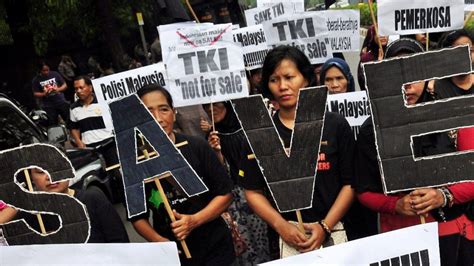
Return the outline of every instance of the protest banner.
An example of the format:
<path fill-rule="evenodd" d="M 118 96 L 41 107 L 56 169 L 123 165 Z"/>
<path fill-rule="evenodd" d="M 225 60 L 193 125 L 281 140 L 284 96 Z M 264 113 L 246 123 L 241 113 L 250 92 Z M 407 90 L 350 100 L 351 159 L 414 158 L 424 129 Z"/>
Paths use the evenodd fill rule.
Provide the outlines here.
<path fill-rule="evenodd" d="M 50 265 L 60 266 L 81 265 L 154 265 L 158 262 L 162 265 L 180 265 L 177 248 L 175 242 L 152 242 L 148 243 L 124 243 L 102 244 L 91 243 L 87 244 L 62 244 L 40 245 L 16 246 L 0 246 L 0 264 L 4 266 L 23 265 L 23 266 Z"/>
<path fill-rule="evenodd" d="M 292 137 L 290 151 L 286 151 L 276 129 L 273 121 L 265 106 L 262 96 L 257 95 L 232 101 L 234 109 L 253 152 L 278 209 L 281 212 L 297 211 L 303 209 L 311 208 L 316 172 L 316 166 L 322 134 L 327 94 L 327 87 L 305 88 L 299 91 L 298 102 L 294 130 Z"/>
<path fill-rule="evenodd" d="M 245 14 L 246 22 L 247 26 L 249 26 L 261 24 L 265 21 L 270 21 L 274 19 L 279 17 L 290 16 L 297 12 L 304 12 L 302 11 L 296 11 L 292 3 L 290 2 L 282 2 L 278 3 L 273 3 L 270 5 L 245 10 Z"/>
<path fill-rule="evenodd" d="M 355 51 L 359 52 L 360 48 L 360 14 L 359 10 L 329 10 L 325 11 L 319 11 L 315 12 L 317 15 L 325 18 L 325 25 L 327 26 L 328 36 L 331 46 L 333 52 L 342 52 Z"/>
<path fill-rule="evenodd" d="M 122 98 L 135 93 L 140 88 L 148 84 L 158 84 L 165 87 L 167 78 L 164 63 L 158 63 L 115 74 L 92 80 L 95 95 L 101 109 L 95 112 L 101 112 L 106 128 L 113 129 L 111 120 L 110 111 L 108 103 Z"/>
<path fill-rule="evenodd" d="M 459 29 L 463 28 L 464 16 L 464 0 L 399 0 L 395 1 L 391 0 L 378 0 L 377 5 L 378 29 L 380 35 L 400 35 L 435 32 L 441 32 Z"/>
<path fill-rule="evenodd" d="M 474 11 L 474 0 L 465 0 L 465 6 L 464 10 L 467 11 Z"/>
<path fill-rule="evenodd" d="M 360 127 L 369 116 L 370 118 L 370 104 L 367 95 L 366 91 L 355 91 L 357 92 L 352 92 L 336 94 L 332 94 L 328 95 L 328 100 L 327 105 L 329 111 L 338 113 L 345 117 L 351 127 L 354 134 L 355 140 L 359 132 Z"/>
<path fill-rule="evenodd" d="M 295 12 L 304 12 L 304 0 L 286 0 L 284 1 L 279 1 L 282 3 L 291 5 Z M 260 8 L 266 8 L 275 5 L 275 3 L 278 3 L 278 1 L 270 0 L 257 0 L 257 7 Z"/>
<path fill-rule="evenodd" d="M 130 95 L 120 100 L 110 103 L 110 108 L 114 127 L 119 159 L 122 172 L 126 203 L 129 218 L 143 213 L 147 211 L 144 186 L 144 182 L 153 181 L 155 177 L 160 178 L 167 174 L 171 175 L 171 178 L 175 180 L 177 186 L 189 197 L 208 191 L 206 186 L 173 143 L 138 97 L 137 95 Z M 142 161 L 138 161 L 137 143 L 137 133 L 141 133 L 153 149 L 157 156 Z"/>
<path fill-rule="evenodd" d="M 429 223 L 409 227 L 369 237 L 363 238 L 290 257 L 261 264 L 266 266 L 289 265 L 331 265 L 335 266 L 358 265 L 368 265 L 372 266 L 387 265 L 397 265 L 404 266 L 417 265 L 421 266 L 436 265 L 441 265 L 439 248 L 438 231 L 438 227 L 437 223 Z"/>
<path fill-rule="evenodd" d="M 464 46 L 425 53 L 373 63 L 367 63 L 363 65 L 374 124 L 377 149 L 381 174 L 385 193 L 391 193 L 419 188 L 439 186 L 465 181 L 474 180 L 473 170 L 474 152 L 462 153 L 458 152 L 421 157 L 414 155 L 414 139 L 434 133 L 443 132 L 474 125 L 474 96 L 466 96 L 440 100 L 407 106 L 401 89 L 404 84 L 426 80 L 443 78 L 465 74 L 470 74 L 472 70 L 469 46 Z"/>
<path fill-rule="evenodd" d="M 248 92 L 245 67 L 243 59 L 242 47 L 233 42 L 233 38 L 231 28 L 231 24 L 221 24 L 219 25 L 202 27 L 198 30 L 192 26 L 181 30 L 161 32 L 162 38 L 177 39 L 181 40 L 175 45 L 175 49 L 169 49 L 164 53 L 166 60 L 167 72 L 169 76 L 169 83 L 167 88 L 173 97 L 174 103 L 176 107 L 224 101 L 247 96 Z"/>
<path fill-rule="evenodd" d="M 0 159 L 2 163 L 0 179 L 0 197 L 3 201 L 19 210 L 39 216 L 39 226 L 43 226 L 41 234 L 35 230 L 23 220 L 14 220 L 0 226 L 5 238 L 9 245 L 48 244 L 73 243 L 85 243 L 90 237 L 90 223 L 86 208 L 79 200 L 66 194 L 33 191 L 27 168 L 37 167 L 48 173 L 52 183 L 74 178 L 75 172 L 71 163 L 64 154 L 55 147 L 47 144 L 33 144 L 6 150 L 0 152 Z M 41 214 L 55 214 L 59 216 L 59 228 L 52 232 L 46 232 L 42 223 Z M 19 175 L 23 171 L 26 180 L 19 180 Z M 26 182 L 28 189 L 23 188 L 20 182 Z"/>
<path fill-rule="evenodd" d="M 242 45 L 243 57 L 245 66 L 247 70 L 251 70 L 262 67 L 265 57 L 269 50 L 267 45 L 265 36 L 262 25 L 255 25 L 253 26 L 247 27 L 232 31 L 233 35 L 234 42 L 238 43 Z"/>
<path fill-rule="evenodd" d="M 308 12 L 306 13 L 297 13 L 291 17 L 281 17 L 267 22 L 263 22 L 263 26 L 268 45 L 272 47 L 280 45 L 287 45 L 295 47 L 302 51 L 309 59 L 312 64 L 324 63 L 327 59 L 332 58 L 332 49 L 329 38 L 325 18 L 316 14 L 319 12 Z"/>

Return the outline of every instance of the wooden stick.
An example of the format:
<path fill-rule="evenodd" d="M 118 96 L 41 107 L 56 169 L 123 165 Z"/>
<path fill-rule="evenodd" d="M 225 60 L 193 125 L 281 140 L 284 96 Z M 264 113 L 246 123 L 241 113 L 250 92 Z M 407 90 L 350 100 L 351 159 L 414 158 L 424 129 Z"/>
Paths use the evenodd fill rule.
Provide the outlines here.
<path fill-rule="evenodd" d="M 302 217 L 301 212 L 300 210 L 296 210 L 296 214 L 298 222 L 298 226 L 297 226 L 301 233 L 305 234 L 304 226 L 303 225 L 303 221 Z"/>
<path fill-rule="evenodd" d="M 213 103 L 211 100 L 210 107 L 211 113 L 212 129 L 211 131 L 215 131 L 215 122 L 213 108 Z"/>
<path fill-rule="evenodd" d="M 160 181 L 159 178 L 154 178 L 154 181 L 159 191 L 161 197 L 165 206 L 165 208 L 172 222 L 174 222 L 177 220 L 176 219 L 173 212 L 165 193 L 162 186 Z M 186 240 L 180 240 L 180 243 L 182 247 L 186 257 L 187 258 L 189 259 L 192 258 L 189 250 L 185 241 Z"/>
<path fill-rule="evenodd" d="M 474 11 L 470 11 L 464 21 L 463 27 L 466 27 L 467 24 L 472 16 L 473 16 L 474 12 Z"/>
<path fill-rule="evenodd" d="M 117 168 L 120 168 L 120 164 L 117 164 L 110 166 L 106 168 L 106 171 L 110 171 Z M 188 141 L 185 141 L 175 144 L 175 147 L 178 148 L 179 148 L 188 144 Z M 157 153 L 156 151 L 155 151 L 151 151 L 153 152 L 149 152 L 148 154 L 150 157 L 158 154 Z M 145 155 L 140 155 L 142 156 L 137 157 L 138 161 L 139 161 L 146 158 Z"/>
<path fill-rule="evenodd" d="M 25 168 L 24 173 L 28 188 L 29 191 L 32 192 L 34 191 L 33 188 L 31 181 L 31 179 L 29 173 L 27 169 L 26 170 Z M 42 234 L 46 234 L 46 230 L 44 224 L 41 214 L 37 213 L 36 216 L 37 217 L 40 228 L 40 230 Z"/>
<path fill-rule="evenodd" d="M 186 0 L 186 4 L 188 8 L 191 12 L 197 23 L 201 23 L 200 22 L 193 9 L 190 3 L 189 4 L 189 0 Z"/>
<path fill-rule="evenodd" d="M 425 224 L 426 222 L 424 215 L 420 215 L 419 218 L 420 216 L 420 220 L 421 224 Z"/>
<path fill-rule="evenodd" d="M 381 50 L 383 55 L 383 48 L 381 43 L 380 38 L 378 31 L 378 26 L 377 22 L 375 18 L 373 7 L 373 0 L 369 0 L 369 7 L 373 24 L 374 26 L 376 38 L 377 38 L 379 47 L 379 54 Z M 376 55 L 377 57 L 379 56 L 377 55 Z"/>
<path fill-rule="evenodd" d="M 426 35 L 426 51 L 429 51 L 429 32 L 427 32 Z"/>

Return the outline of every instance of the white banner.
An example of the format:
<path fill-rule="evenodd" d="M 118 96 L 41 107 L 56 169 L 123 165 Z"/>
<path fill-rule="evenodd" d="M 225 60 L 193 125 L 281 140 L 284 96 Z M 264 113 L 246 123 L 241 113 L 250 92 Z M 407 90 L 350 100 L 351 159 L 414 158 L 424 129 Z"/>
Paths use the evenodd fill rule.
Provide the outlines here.
<path fill-rule="evenodd" d="M 15 266 L 22 265 L 26 266 L 47 265 L 65 266 L 78 265 L 155 265 L 159 262 L 160 265 L 180 265 L 177 247 L 175 242 L 151 242 L 149 243 L 123 243 L 101 244 L 90 243 L 82 244 L 57 244 L 35 245 L 5 246 L 0 246 L 0 265 L 5 266 Z"/>
<path fill-rule="evenodd" d="M 465 0 L 465 11 L 474 11 L 474 0 Z"/>
<path fill-rule="evenodd" d="M 325 19 L 325 24 L 329 33 L 328 37 L 330 41 L 331 47 L 334 52 L 360 51 L 360 14 L 359 10 L 329 10 L 325 11 L 317 11 L 318 16 L 323 16 Z"/>
<path fill-rule="evenodd" d="M 332 94 L 328 95 L 327 103 L 329 111 L 338 113 L 345 117 L 351 127 L 352 130 L 356 139 L 359 132 L 360 127 L 369 116 L 371 115 L 370 110 L 370 106 L 366 91 L 355 91 L 357 92 L 352 92 L 336 94 Z"/>
<path fill-rule="evenodd" d="M 254 25 L 251 26 L 232 31 L 233 35 L 234 42 L 238 43 L 242 46 L 244 63 L 247 70 L 250 70 L 262 67 L 265 57 L 269 50 L 267 45 L 265 36 L 262 25 Z"/>
<path fill-rule="evenodd" d="M 282 2 L 286 5 L 287 4 L 291 5 L 293 10 L 296 12 L 304 12 L 304 0 L 287 0 L 283 1 L 279 1 Z M 276 4 L 274 3 L 278 3 L 278 1 L 272 0 L 257 0 L 257 7 L 260 8 L 266 8 Z"/>
<path fill-rule="evenodd" d="M 312 64 L 324 63 L 327 59 L 332 58 L 332 50 L 328 36 L 328 33 L 325 18 L 316 14 L 319 12 L 306 12 L 304 13 L 297 13 L 290 17 L 284 17 L 269 21 L 263 23 L 264 32 L 269 46 L 287 45 L 295 47 L 299 49 L 306 54 Z"/>
<path fill-rule="evenodd" d="M 282 265 L 329 265 L 334 266 L 339 265 L 343 266 L 348 265 L 433 265 L 440 265 L 439 243 L 438 236 L 438 223 L 431 223 L 418 225 L 373 236 L 352 241 L 326 248 L 262 264 L 270 266 Z"/>
<path fill-rule="evenodd" d="M 454 30 L 463 28 L 464 12 L 464 0 L 395 0 L 379 0 L 377 3 L 377 11 L 379 31 L 379 35 L 400 35 L 433 32 L 440 32 Z"/>
<path fill-rule="evenodd" d="M 177 31 L 171 31 L 161 32 L 161 36 L 167 39 L 179 39 L 174 49 L 168 49 L 166 58 L 163 53 L 169 77 L 169 84 L 168 88 L 173 97 L 174 102 L 176 107 L 224 101 L 248 96 L 248 92 L 245 68 L 243 58 L 242 47 L 233 42 L 233 37 L 230 23 L 198 28 L 193 27 L 187 28 Z"/>
<path fill-rule="evenodd" d="M 154 64 L 115 74 L 92 80 L 95 95 L 101 108 L 102 117 L 103 117 L 105 125 L 108 129 L 113 129 L 112 121 L 109 108 L 108 103 L 125 97 L 136 92 L 140 88 L 148 84 L 158 84 L 165 87 L 167 79 L 166 74 L 165 67 L 163 63 Z"/>
<path fill-rule="evenodd" d="M 247 26 L 257 25 L 262 23 L 265 21 L 270 21 L 274 19 L 279 17 L 290 16 L 296 12 L 291 2 L 285 2 L 279 3 L 263 7 L 264 6 L 245 10 L 245 14 Z"/>

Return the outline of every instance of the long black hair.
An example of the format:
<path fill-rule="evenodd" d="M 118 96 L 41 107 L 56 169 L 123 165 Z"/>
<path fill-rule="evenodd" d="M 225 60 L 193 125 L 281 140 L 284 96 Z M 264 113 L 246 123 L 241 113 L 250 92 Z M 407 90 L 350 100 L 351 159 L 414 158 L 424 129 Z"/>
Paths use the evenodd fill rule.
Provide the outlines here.
<path fill-rule="evenodd" d="M 472 42 L 472 39 L 468 32 L 466 30 L 462 29 L 458 30 L 457 30 L 445 33 L 441 38 L 441 39 L 439 43 L 439 48 L 444 48 L 451 47 L 454 43 L 457 40 L 462 37 L 466 37 L 470 39 Z"/>
<path fill-rule="evenodd" d="M 173 102 L 172 97 L 168 91 L 164 88 L 161 86 L 157 84 L 149 84 L 144 86 L 137 91 L 137 95 L 141 98 L 148 93 L 156 91 L 162 93 L 165 97 L 169 106 L 172 108 L 174 108 L 173 106 Z"/>
<path fill-rule="evenodd" d="M 310 86 L 314 85 L 315 78 L 314 77 L 314 70 L 309 60 L 303 52 L 296 48 L 291 46 L 279 46 L 269 51 L 265 58 L 262 69 L 262 78 L 260 87 L 264 96 L 273 100 L 273 96 L 268 86 L 268 84 L 270 77 L 283 60 L 286 59 L 294 62 L 297 68 L 303 76 L 308 82 L 309 87 Z"/>

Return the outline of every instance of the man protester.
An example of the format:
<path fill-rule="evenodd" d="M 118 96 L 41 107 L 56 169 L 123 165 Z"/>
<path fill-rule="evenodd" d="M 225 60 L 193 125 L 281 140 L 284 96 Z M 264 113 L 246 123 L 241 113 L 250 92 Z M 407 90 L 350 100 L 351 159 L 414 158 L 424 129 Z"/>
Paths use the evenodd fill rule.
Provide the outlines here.
<path fill-rule="evenodd" d="M 101 110 L 97 100 L 94 94 L 91 79 L 87 76 L 79 76 L 74 79 L 74 87 L 78 100 L 71 105 L 70 116 L 70 124 L 69 124 L 71 135 L 78 148 L 95 148 L 99 147 L 98 150 L 103 156 L 107 166 L 114 165 L 118 163 L 117 153 L 114 139 L 112 131 L 106 128 L 103 119 Z M 118 170 L 114 170 L 111 174 L 114 180 L 113 184 L 114 188 L 118 189 L 118 199 L 120 202 L 123 198 L 123 186 L 121 181 L 121 176 Z"/>
<path fill-rule="evenodd" d="M 32 87 L 35 97 L 40 101 L 40 105 L 48 115 L 48 126 L 53 126 L 58 124 L 58 114 L 67 123 L 69 119 L 69 104 L 66 100 L 63 93 L 67 88 L 67 84 L 59 73 L 55 71 L 50 71 L 49 65 L 44 62 L 41 62 L 38 67 L 38 75 L 32 80 Z"/>

